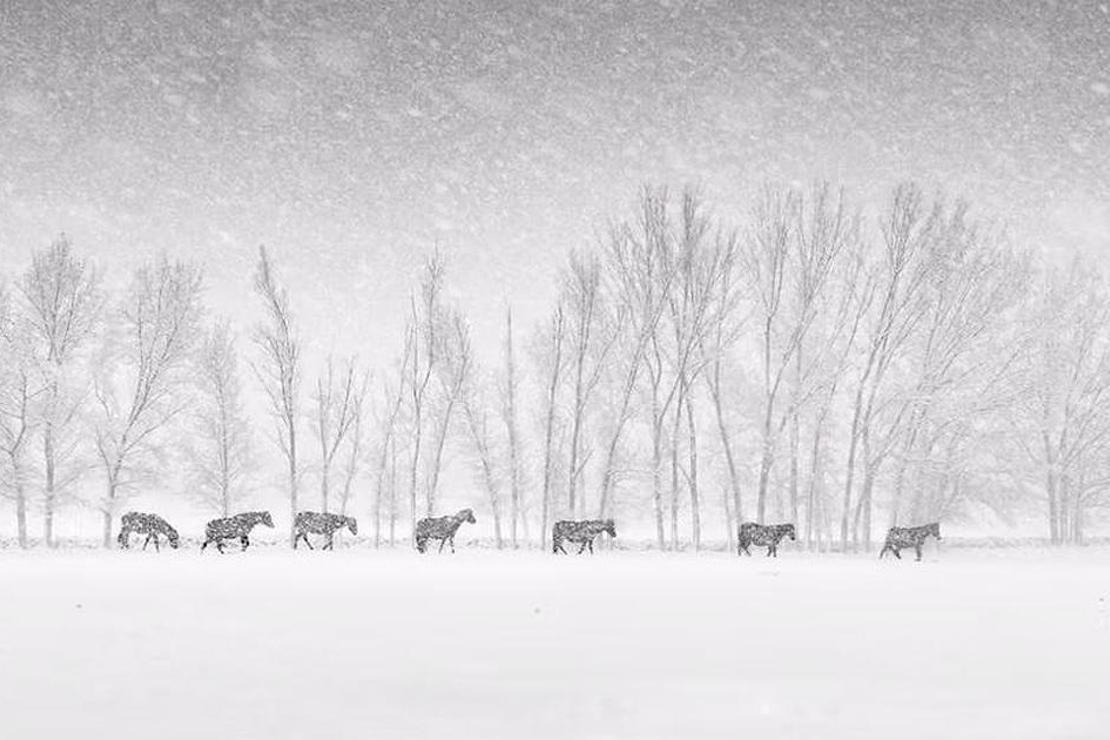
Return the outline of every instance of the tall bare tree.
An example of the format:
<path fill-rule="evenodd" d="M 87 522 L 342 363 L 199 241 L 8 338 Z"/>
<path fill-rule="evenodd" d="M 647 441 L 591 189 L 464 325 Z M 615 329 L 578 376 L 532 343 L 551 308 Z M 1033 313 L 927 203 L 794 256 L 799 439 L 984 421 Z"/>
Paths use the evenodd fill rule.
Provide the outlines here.
<path fill-rule="evenodd" d="M 562 305 L 566 306 L 568 320 L 566 337 L 569 363 L 570 423 L 567 512 L 573 518 L 584 510 L 582 486 L 583 473 L 590 456 L 584 445 L 589 406 L 613 348 L 620 335 L 624 312 L 613 312 L 604 293 L 600 260 L 593 254 L 572 252 L 562 282 Z"/>
<path fill-rule="evenodd" d="M 235 507 L 246 495 L 245 483 L 254 468 L 253 451 L 249 424 L 245 417 L 235 341 L 228 322 L 224 320 L 216 323 L 207 331 L 200 346 L 195 383 L 198 391 L 198 401 L 193 414 L 192 443 L 187 446 L 191 472 L 190 481 L 192 490 L 207 507 L 225 517 L 230 515 Z"/>
<path fill-rule="evenodd" d="M 705 369 L 702 373 L 713 409 L 713 414 L 721 449 L 725 459 L 728 486 L 724 493 L 722 502 L 724 511 L 729 550 L 733 550 L 738 524 L 743 521 L 744 513 L 739 474 L 733 437 L 727 415 L 725 399 L 725 381 L 723 375 L 726 359 L 740 338 L 746 323 L 746 316 L 741 316 L 735 301 L 736 294 L 733 288 L 738 282 L 734 274 L 738 261 L 732 261 L 722 275 L 722 285 L 715 298 L 718 304 L 713 311 L 714 323 L 701 348 L 701 359 Z"/>
<path fill-rule="evenodd" d="M 255 365 L 255 371 L 267 396 L 270 412 L 275 422 L 276 442 L 287 464 L 290 507 L 290 544 L 295 537 L 293 525 L 298 509 L 299 473 L 297 451 L 297 430 L 301 375 L 300 345 L 295 332 L 288 291 L 279 283 L 265 246 L 260 246 L 259 259 L 254 276 L 254 289 L 264 305 L 265 320 L 255 325 L 254 340 L 262 355 L 261 361 Z"/>
<path fill-rule="evenodd" d="M 43 493 L 42 499 L 44 536 L 47 546 L 54 547 L 54 519 L 59 506 L 69 498 L 76 482 L 85 470 L 87 462 L 80 459 L 77 422 L 87 399 L 87 384 L 76 366 L 95 334 L 103 313 L 104 298 L 99 275 L 89 263 L 75 254 L 69 239 L 63 233 L 49 247 L 34 253 L 31 265 L 23 275 L 20 286 L 35 353 L 43 359 L 39 365 L 46 379 L 41 408 L 42 473 Z"/>
<path fill-rule="evenodd" d="M 443 464 L 443 457 L 457 406 L 462 402 L 466 384 L 471 376 L 473 359 L 469 343 L 469 331 L 465 319 L 457 309 L 443 307 L 436 320 L 439 324 L 436 334 L 438 343 L 436 372 L 440 392 L 435 410 L 438 414 L 434 421 L 435 436 L 428 464 L 426 491 L 426 512 L 429 517 L 436 514 L 438 484 Z"/>
<path fill-rule="evenodd" d="M 706 359 L 701 351 L 710 335 L 723 319 L 716 315 L 717 310 L 729 314 L 735 308 L 736 297 L 723 292 L 738 255 L 737 242 L 732 234 L 718 232 L 715 238 L 710 235 L 711 221 L 698 194 L 689 188 L 682 195 L 673 259 L 675 263 L 673 289 L 666 292 L 673 346 L 672 365 L 675 399 L 672 441 L 672 544 L 677 548 L 678 475 L 678 441 L 684 413 L 687 427 L 688 466 L 684 473 L 690 498 L 691 542 L 695 550 L 701 546 L 701 505 L 698 481 L 697 439 L 692 391 L 706 365 Z"/>
<path fill-rule="evenodd" d="M 960 202 L 945 210 L 932 243 L 931 268 L 923 289 L 927 296 L 926 313 L 916 340 L 907 347 L 914 371 L 909 392 L 900 402 L 906 407 L 904 428 L 897 431 L 896 466 L 890 511 L 891 525 L 897 525 L 903 509 L 904 488 L 911 484 L 919 501 L 924 489 L 911 483 L 922 473 L 930 458 L 929 432 L 936 414 L 954 411 L 947 397 L 958 397 L 969 422 L 994 395 L 989 386 L 981 389 L 978 375 L 993 378 L 1015 358 L 1013 352 L 991 338 L 1004 336 L 1005 324 L 1014 320 L 1014 311 L 1025 294 L 1028 275 L 1027 259 L 968 219 L 968 204 Z M 962 424 L 962 436 L 949 436 L 949 445 L 968 437 L 974 431 Z M 974 400 L 965 397 L 968 386 L 979 390 Z"/>
<path fill-rule="evenodd" d="M 347 453 L 343 471 L 343 485 L 340 501 L 340 514 L 346 515 L 350 501 L 355 480 L 359 474 L 361 467 L 365 434 L 365 420 L 366 402 L 371 376 L 368 370 L 363 373 L 362 378 L 353 396 L 353 412 L 354 418 L 348 438 Z"/>
<path fill-rule="evenodd" d="M 624 434 L 635 413 L 635 392 L 639 386 L 647 354 L 668 306 L 667 302 L 655 297 L 669 293 L 675 272 L 673 264 L 659 259 L 657 247 L 654 240 L 658 239 L 657 196 L 646 188 L 641 195 L 637 218 L 634 223 L 622 223 L 611 228 L 607 243 L 605 267 L 618 313 L 627 317 L 622 345 L 615 359 L 625 365 L 617 375 L 617 411 L 612 417 L 605 447 L 606 455 L 602 470 L 598 511 L 601 518 L 608 518 L 613 492 L 618 482 L 618 459 Z"/>
<path fill-rule="evenodd" d="M 880 251 L 876 290 L 872 311 L 873 316 L 867 331 L 853 402 L 841 517 L 841 546 L 847 549 L 850 534 L 853 546 L 858 545 L 861 533 L 865 549 L 870 548 L 872 492 L 879 465 L 889 450 L 890 433 L 883 434 L 877 447 L 872 447 L 878 413 L 890 407 L 883 393 L 888 390 L 888 372 L 920 324 L 926 304 L 923 288 L 930 271 L 929 249 L 940 217 L 938 206 L 928 207 L 920 188 L 912 184 L 904 184 L 897 187 L 880 223 L 882 244 Z M 856 503 L 854 517 L 852 506 L 857 459 L 862 445 L 865 467 L 864 484 Z M 888 430 L 896 429 L 902 420 L 896 413 L 885 425 Z"/>
<path fill-rule="evenodd" d="M 453 337 L 451 344 L 459 367 L 464 369 L 465 374 L 461 381 L 459 399 L 469 440 L 475 457 L 481 483 L 488 497 L 494 525 L 495 546 L 499 549 L 503 548 L 503 475 L 499 469 L 498 459 L 500 455 L 495 426 L 491 421 L 489 410 L 493 405 L 493 380 L 474 364 L 468 324 L 460 314 L 456 314 L 449 330 Z"/>
<path fill-rule="evenodd" d="M 826 434 L 833 421 L 834 402 L 841 387 L 853 350 L 874 298 L 877 273 L 867 261 L 867 246 L 861 237 L 848 244 L 837 263 L 814 328 L 807 354 L 819 371 L 813 380 L 814 400 L 810 425 L 811 429 L 808 470 L 808 480 L 805 485 L 806 503 L 806 520 L 803 539 L 807 549 L 821 543 L 822 529 L 830 510 L 827 500 L 827 458 Z"/>
<path fill-rule="evenodd" d="M 414 335 L 408 387 L 411 407 L 412 441 L 409 475 L 409 493 L 411 537 L 414 543 L 417 512 L 418 473 L 420 469 L 424 432 L 424 416 L 430 382 L 436 370 L 438 359 L 441 300 L 445 270 L 444 260 L 437 250 L 426 261 L 421 284 L 421 300 L 419 308 L 414 297 L 411 301 L 411 318 Z"/>
<path fill-rule="evenodd" d="M 405 400 L 407 374 L 417 339 L 415 329 L 409 325 L 405 331 L 405 342 L 399 367 L 396 386 L 391 386 L 388 381 L 383 383 L 383 399 L 386 405 L 384 413 L 380 415 L 379 422 L 381 440 L 377 448 L 377 462 L 375 466 L 375 490 L 372 517 L 374 524 L 374 547 L 380 547 L 382 505 L 389 500 L 390 545 L 394 543 L 394 529 L 396 517 L 396 438 Z"/>
<path fill-rule="evenodd" d="M 519 382 L 514 350 L 512 310 L 510 306 L 506 311 L 505 358 L 505 376 L 502 391 L 501 413 L 508 443 L 508 470 L 510 501 L 510 537 L 513 548 L 519 547 L 518 524 L 525 526 L 525 536 L 527 523 L 524 521 L 521 497 L 522 477 L 521 442 L 519 433 L 517 408 L 518 386 Z"/>
<path fill-rule="evenodd" d="M 322 509 L 326 514 L 330 509 L 330 473 L 335 458 L 357 422 L 360 389 L 354 359 L 349 357 L 339 377 L 336 376 L 334 359 L 329 355 L 324 376 L 318 378 L 313 398 L 316 408 L 314 431 L 320 446 L 321 494 Z"/>
<path fill-rule="evenodd" d="M 112 524 L 119 507 L 141 482 L 157 479 L 162 458 L 161 436 L 169 425 L 189 404 L 185 393 L 190 357 L 200 332 L 202 274 L 199 266 L 161 258 L 154 264 L 137 269 L 120 311 L 118 346 L 108 345 L 109 356 L 99 363 L 101 372 L 94 385 L 100 409 L 95 425 L 96 451 L 105 475 L 104 497 L 97 503 L 103 516 L 103 546 L 112 546 Z M 123 373 L 113 373 L 108 369 L 118 367 Z M 116 390 L 120 384 L 125 387 L 122 395 Z"/>
<path fill-rule="evenodd" d="M 1036 467 L 1042 479 L 1049 535 L 1053 544 L 1075 540 L 1077 518 L 1081 533 L 1083 504 L 1092 492 L 1106 487 L 1105 459 L 1110 455 L 1110 313 L 1110 302 L 1100 274 L 1088 264 L 1076 259 L 1066 272 L 1048 270 L 1037 292 L 1030 319 L 1030 328 L 1022 357 L 1022 388 L 1018 402 L 1012 404 L 1009 424 L 1017 444 Z"/>
<path fill-rule="evenodd" d="M 32 438 L 41 422 L 40 398 L 44 390 L 37 378 L 36 363 L 31 350 L 27 325 L 22 316 L 13 317 L 2 285 L 0 285 L 0 495 L 15 502 L 18 544 L 22 549 L 28 546 L 27 522 L 32 472 L 28 453 Z"/>
<path fill-rule="evenodd" d="M 546 548 L 549 525 L 553 515 L 552 496 L 554 487 L 556 456 L 556 433 L 559 420 L 559 391 L 568 362 L 566 317 L 563 304 L 560 300 L 546 325 L 538 336 L 534 353 L 539 375 L 544 378 L 543 417 L 543 432 L 544 442 L 541 499 L 541 548 Z"/>
<path fill-rule="evenodd" d="M 764 521 L 770 477 L 781 435 L 790 422 L 794 422 L 791 437 L 790 497 L 792 513 L 796 519 L 798 495 L 798 413 L 811 388 L 808 377 L 812 366 L 804 362 L 802 352 L 834 264 L 848 237 L 851 221 L 842 197 L 837 201 L 826 185 L 818 185 L 809 198 L 795 190 L 766 189 L 755 218 L 755 228 L 744 252 L 746 272 L 756 299 L 756 316 L 760 330 L 762 397 L 760 426 L 762 443 L 757 494 L 757 521 Z"/>

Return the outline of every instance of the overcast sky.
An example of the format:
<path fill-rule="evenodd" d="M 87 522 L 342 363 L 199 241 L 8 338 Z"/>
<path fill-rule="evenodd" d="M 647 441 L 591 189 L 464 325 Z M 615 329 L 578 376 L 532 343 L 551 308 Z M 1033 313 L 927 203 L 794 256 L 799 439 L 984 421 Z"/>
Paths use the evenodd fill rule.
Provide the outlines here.
<path fill-rule="evenodd" d="M 848 184 L 861 198 L 880 200 L 893 182 L 910 177 L 969 196 L 984 212 L 1008 221 L 1016 238 L 1052 250 L 1106 248 L 1110 240 L 1110 8 L 1106 3 L 734 2 L 278 2 L 169 0 L 82 2 L 1 0 L 0 15 L 0 271 L 22 269 L 29 253 L 63 230 L 117 278 L 158 251 L 201 259 L 208 268 L 210 305 L 245 321 L 251 267 L 260 242 L 272 247 L 314 353 L 356 351 L 377 365 L 399 350 L 401 314 L 424 253 L 437 241 L 450 258 L 450 283 L 490 350 L 508 300 L 530 323 L 551 305 L 553 277 L 567 249 L 583 244 L 630 205 L 640 182 L 700 183 L 720 214 L 740 210 L 760 181 L 828 178 Z"/>

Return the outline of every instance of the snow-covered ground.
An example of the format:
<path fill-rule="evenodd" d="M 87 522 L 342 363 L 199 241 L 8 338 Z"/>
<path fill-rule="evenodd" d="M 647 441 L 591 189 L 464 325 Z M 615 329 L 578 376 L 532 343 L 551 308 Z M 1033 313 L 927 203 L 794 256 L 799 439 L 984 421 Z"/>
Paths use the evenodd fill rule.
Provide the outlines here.
<path fill-rule="evenodd" d="M 604 552 L 592 558 L 468 550 L 451 557 L 351 549 L 327 553 L 260 548 L 239 554 L 0 551 L 0 736 L 13 740 L 45 738 L 181 739 L 444 738 L 787 738 L 1104 739 L 1110 734 L 1110 550 L 930 552 L 924 563 L 786 552 L 777 560 L 684 554 Z"/>

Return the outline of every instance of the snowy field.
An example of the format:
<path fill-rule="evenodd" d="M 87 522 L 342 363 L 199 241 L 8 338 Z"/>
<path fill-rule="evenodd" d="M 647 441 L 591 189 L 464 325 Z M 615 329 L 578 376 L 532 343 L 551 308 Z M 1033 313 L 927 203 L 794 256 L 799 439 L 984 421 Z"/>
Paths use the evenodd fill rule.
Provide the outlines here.
<path fill-rule="evenodd" d="M 785 738 L 1106 739 L 1110 733 L 1110 548 L 1056 552 L 930 550 L 924 563 L 786 552 L 776 561 L 709 555 L 603 552 L 592 558 L 466 550 L 451 558 L 353 549 L 327 553 L 262 548 L 222 557 L 191 552 L 0 552 L 0 700 L 3 738 L 230 739 L 392 738 Z"/>

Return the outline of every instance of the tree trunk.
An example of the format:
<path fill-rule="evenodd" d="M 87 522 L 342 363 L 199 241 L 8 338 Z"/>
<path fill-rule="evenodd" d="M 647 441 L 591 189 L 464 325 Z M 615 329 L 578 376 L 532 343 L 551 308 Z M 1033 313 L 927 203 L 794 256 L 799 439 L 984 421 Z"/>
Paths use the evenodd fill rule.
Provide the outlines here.
<path fill-rule="evenodd" d="M 842 550 L 846 552 L 848 548 L 849 526 L 851 515 L 851 497 L 854 478 L 859 431 L 860 418 L 864 388 L 864 383 L 862 379 L 857 390 L 850 433 L 846 475 L 843 497 L 840 538 Z"/>
<path fill-rule="evenodd" d="M 27 525 L 27 504 L 26 495 L 22 483 L 17 483 L 17 492 L 16 505 L 17 525 L 18 543 L 20 548 L 25 549 L 28 547 Z"/>
<path fill-rule="evenodd" d="M 813 443 L 810 458 L 810 477 L 807 489 L 807 512 L 804 541 L 806 549 L 810 550 L 816 533 L 819 545 L 820 535 L 820 519 L 817 514 L 818 504 L 818 477 L 823 474 L 820 455 L 828 408 L 826 407 L 821 410 L 814 426 Z M 816 520 L 818 526 L 814 526 Z"/>
<path fill-rule="evenodd" d="M 290 492 L 290 532 L 289 539 L 291 547 L 296 537 L 296 533 L 294 525 L 298 511 L 298 488 L 296 454 L 296 440 L 294 423 L 293 419 L 288 419 L 289 447 L 289 470 Z"/>
<path fill-rule="evenodd" d="M 773 406 L 767 401 L 762 428 L 762 449 L 760 463 L 760 472 L 757 493 L 757 510 L 756 521 L 760 524 L 764 524 L 766 512 L 766 502 L 771 468 L 773 463 L 773 454 L 771 434 Z"/>
<path fill-rule="evenodd" d="M 541 500 L 541 529 L 540 536 L 542 549 L 546 549 L 550 515 L 553 451 L 552 447 L 553 443 L 555 404 L 554 396 L 557 376 L 553 376 L 548 405 L 545 429 L 544 476 Z"/>
<path fill-rule="evenodd" d="M 44 427 L 43 441 L 44 447 L 45 478 L 44 483 L 44 537 L 47 548 L 52 548 L 56 546 L 54 535 L 54 518 L 56 503 L 56 489 L 55 472 L 56 466 L 53 435 L 53 425 L 48 422 Z M 57 384 L 52 387 L 52 401 L 57 397 Z"/>
<path fill-rule="evenodd" d="M 398 516 L 397 505 L 397 458 L 395 441 L 390 439 L 390 468 L 389 491 L 389 544 L 391 548 L 395 546 L 396 540 L 395 533 Z"/>
<path fill-rule="evenodd" d="M 571 518 L 576 518 L 577 506 L 577 485 L 579 460 L 578 462 L 582 418 L 583 410 L 576 406 L 572 427 L 572 431 L 570 443 L 570 457 L 568 471 L 568 511 Z"/>
<path fill-rule="evenodd" d="M 681 427 L 681 416 L 684 399 L 680 397 L 676 399 L 671 439 L 671 469 L 670 526 L 671 548 L 674 552 L 679 550 L 679 534 L 678 525 L 680 502 L 679 457 L 679 443 Z"/>
<path fill-rule="evenodd" d="M 731 440 L 724 417 L 720 394 L 719 384 L 715 390 L 711 390 L 711 396 L 713 401 L 718 431 L 725 457 L 729 476 L 730 492 L 733 500 L 732 509 L 734 523 L 739 523 L 743 517 L 743 512 L 740 488 L 734 453 L 731 444 Z M 730 526 L 730 530 L 736 528 Z"/>
<path fill-rule="evenodd" d="M 652 465 L 653 497 L 653 505 L 655 517 L 657 540 L 657 544 L 660 550 L 665 549 L 664 519 L 662 496 L 662 430 L 663 420 L 660 412 L 657 398 L 653 394 L 652 439 L 653 452 Z"/>
<path fill-rule="evenodd" d="M 799 521 L 799 471 L 800 425 L 799 414 L 796 409 L 792 414 L 790 444 L 789 498 L 790 516 L 790 522 L 797 526 Z"/>
<path fill-rule="evenodd" d="M 689 481 L 691 508 L 691 525 L 692 545 L 695 552 L 700 549 L 700 505 L 698 483 L 698 462 L 695 417 L 692 397 L 687 396 L 686 403 L 687 429 L 688 433 Z"/>
<path fill-rule="evenodd" d="M 1058 544 L 1058 523 L 1056 489 L 1056 479 L 1052 463 L 1050 461 L 1046 474 L 1046 489 L 1048 497 L 1048 511 L 1049 523 L 1050 543 L 1054 544 Z"/>
<path fill-rule="evenodd" d="M 511 307 L 507 312 L 506 338 L 507 388 L 507 429 L 509 441 L 510 473 L 511 540 L 513 549 L 518 548 L 518 522 L 521 518 L 519 468 L 518 436 L 516 422 L 516 375 L 513 348 L 513 335 L 512 314 Z"/>
<path fill-rule="evenodd" d="M 503 549 L 503 545 L 502 526 L 500 508 L 499 506 L 493 508 L 492 514 L 494 522 L 495 543 L 498 550 Z"/>
<path fill-rule="evenodd" d="M 373 542 L 375 549 L 379 549 L 381 541 L 381 524 L 382 502 L 385 472 L 384 464 L 382 468 L 379 472 L 375 488 L 374 502 L 372 512 Z"/>
<path fill-rule="evenodd" d="M 54 533 L 54 516 L 53 499 L 49 499 L 46 505 L 46 510 L 44 516 L 44 538 L 49 548 L 56 548 L 57 544 Z"/>
<path fill-rule="evenodd" d="M 798 400 L 801 396 L 801 388 L 803 367 L 802 362 L 802 349 L 799 345 L 796 353 L 795 374 L 795 398 L 791 403 L 790 440 L 789 502 L 790 510 L 790 522 L 796 527 L 798 526 L 799 467 L 800 431 L 800 411 Z"/>
<path fill-rule="evenodd" d="M 409 491 L 410 505 L 411 532 L 410 537 L 414 547 L 415 541 L 417 514 L 417 480 L 422 438 L 420 406 L 416 405 L 414 411 L 414 445 L 410 471 Z"/>
<path fill-rule="evenodd" d="M 450 423 L 456 403 L 457 392 L 452 391 L 452 396 L 448 402 L 441 425 L 437 431 L 434 453 L 426 498 L 426 516 L 430 517 L 435 516 L 437 497 L 438 481 L 442 464 L 442 455 L 450 428 Z"/>

